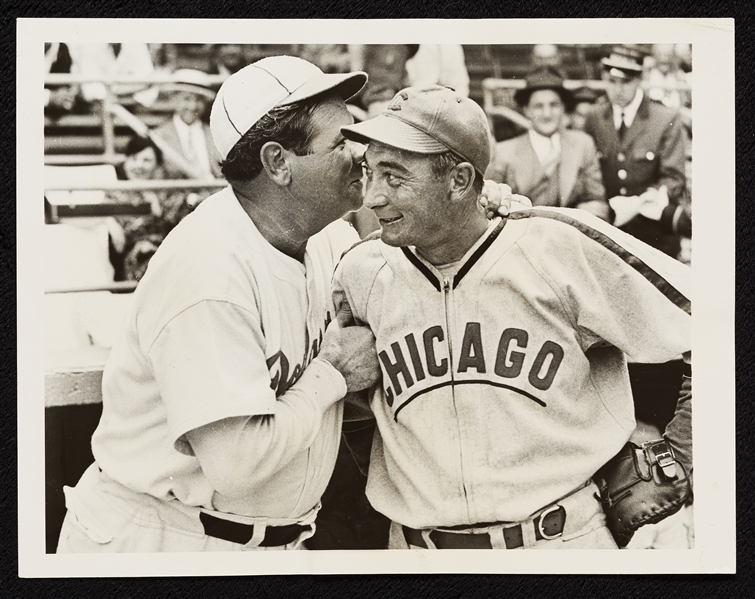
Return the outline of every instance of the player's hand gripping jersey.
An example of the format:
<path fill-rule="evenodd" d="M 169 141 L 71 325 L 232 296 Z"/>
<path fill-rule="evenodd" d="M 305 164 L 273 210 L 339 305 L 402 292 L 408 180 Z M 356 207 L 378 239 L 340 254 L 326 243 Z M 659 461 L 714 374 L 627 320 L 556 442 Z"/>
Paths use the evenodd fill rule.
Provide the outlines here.
<path fill-rule="evenodd" d="M 626 443 L 636 425 L 626 360 L 649 363 L 670 361 L 690 350 L 690 268 L 582 211 L 559 209 L 535 209 L 515 213 L 493 227 L 469 250 L 451 281 L 409 248 L 390 247 L 377 239 L 361 243 L 344 256 L 335 274 L 335 303 L 348 302 L 358 323 L 368 323 L 376 336 L 383 377 L 370 402 L 380 429 L 373 444 L 367 494 L 373 506 L 396 522 L 415 528 L 445 527 L 520 520 L 581 486 Z M 682 428 L 689 435 L 689 410 L 680 405 L 665 435 L 673 438 Z"/>

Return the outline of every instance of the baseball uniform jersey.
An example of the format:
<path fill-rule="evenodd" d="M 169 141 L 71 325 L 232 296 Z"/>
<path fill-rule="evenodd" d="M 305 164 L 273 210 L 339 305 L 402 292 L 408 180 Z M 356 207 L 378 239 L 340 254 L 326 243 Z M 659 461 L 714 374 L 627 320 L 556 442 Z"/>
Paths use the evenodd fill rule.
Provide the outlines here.
<path fill-rule="evenodd" d="M 206 200 L 170 234 L 155 255 L 135 294 L 133 311 L 128 316 L 123 336 L 113 349 L 103 377 L 103 415 L 91 442 L 97 466 L 110 478 L 132 490 L 168 501 L 176 499 L 185 505 L 211 507 L 220 499 L 186 440 L 186 433 L 209 423 L 237 416 L 271 416 L 274 420 L 259 419 L 260 464 L 254 492 L 243 497 L 225 498 L 223 505 L 234 505 L 233 514 L 295 520 L 316 506 L 331 475 L 337 453 L 342 414 L 340 402 L 323 411 L 323 402 L 312 399 L 314 393 L 342 396 L 347 391 L 342 376 L 326 363 L 316 359 L 327 323 L 334 317 L 330 289 L 334 265 L 344 250 L 358 239 L 354 231 L 340 220 L 309 239 L 303 263 L 286 256 L 266 242 L 229 187 Z M 317 369 L 320 377 L 307 376 Z"/>
<path fill-rule="evenodd" d="M 383 381 L 369 402 L 379 425 L 371 455 L 367 495 L 373 506 L 396 522 L 418 529 L 519 521 L 580 487 L 626 443 L 635 425 L 626 361 L 664 362 L 690 350 L 690 285 L 689 268 L 582 210 L 544 208 L 518 212 L 492 226 L 466 254 L 453 278 L 446 277 L 409 247 L 390 247 L 379 240 L 365 241 L 347 253 L 335 273 L 335 303 L 348 302 L 358 322 L 367 323 L 375 334 Z"/>

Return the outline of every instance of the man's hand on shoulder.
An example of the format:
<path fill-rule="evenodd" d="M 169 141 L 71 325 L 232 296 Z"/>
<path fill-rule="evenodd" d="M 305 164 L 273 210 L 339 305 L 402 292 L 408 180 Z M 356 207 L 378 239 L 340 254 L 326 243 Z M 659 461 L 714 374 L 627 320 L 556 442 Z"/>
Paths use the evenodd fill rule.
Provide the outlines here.
<path fill-rule="evenodd" d="M 498 216 L 506 216 L 513 211 L 531 208 L 532 204 L 529 198 L 518 194 L 513 194 L 510 186 L 504 183 L 497 183 L 491 180 L 485 179 L 479 203 L 486 210 L 486 214 L 489 219 Z"/>

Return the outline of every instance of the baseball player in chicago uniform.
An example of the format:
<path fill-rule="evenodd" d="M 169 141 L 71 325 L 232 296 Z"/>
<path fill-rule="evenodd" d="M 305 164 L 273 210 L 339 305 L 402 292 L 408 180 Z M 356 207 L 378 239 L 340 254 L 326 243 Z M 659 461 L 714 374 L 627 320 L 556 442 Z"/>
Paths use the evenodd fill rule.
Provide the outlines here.
<path fill-rule="evenodd" d="M 486 117 L 477 105 L 446 87 L 405 88 L 376 119 L 341 128 L 345 138 L 369 144 L 364 159 L 366 175 L 365 203 L 380 220 L 381 238 L 362 242 L 343 256 L 334 278 L 336 305 L 351 310 L 355 324 L 368 326 L 374 334 L 383 377 L 369 401 L 378 429 L 372 449 L 366 494 L 374 507 L 392 520 L 390 548 L 617 548 L 590 477 L 625 445 L 636 426 L 626 360 L 651 363 L 672 360 L 690 352 L 690 268 L 583 211 L 538 207 L 488 222 L 477 205 L 482 176 L 491 158 Z M 691 471 L 690 425 L 692 400 L 686 396 L 663 434 L 681 462 Z"/>

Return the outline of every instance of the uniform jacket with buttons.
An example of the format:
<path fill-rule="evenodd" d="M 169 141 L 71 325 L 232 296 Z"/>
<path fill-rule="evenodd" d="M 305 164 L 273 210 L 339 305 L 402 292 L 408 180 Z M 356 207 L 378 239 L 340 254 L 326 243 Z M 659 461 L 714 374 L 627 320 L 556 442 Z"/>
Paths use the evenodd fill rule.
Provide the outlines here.
<path fill-rule="evenodd" d="M 607 197 L 640 195 L 650 187 L 657 188 L 666 185 L 670 203 L 676 206 L 684 193 L 686 184 L 685 167 L 687 137 L 678 112 L 650 100 L 645 96 L 641 102 L 634 120 L 621 142 L 614 124 L 612 106 L 608 102 L 599 104 L 586 118 L 585 131 L 595 139 Z M 623 225 L 622 229 L 674 257 L 679 251 L 678 237 L 664 229 L 660 223 L 639 215 Z"/>
<path fill-rule="evenodd" d="M 559 207 L 577 207 L 581 203 L 591 201 L 606 201 L 595 145 L 591 137 L 580 131 L 564 130 L 560 132 L 561 146 L 561 157 L 558 168 L 559 186 Z M 509 185 L 513 192 L 527 196 L 535 206 L 544 204 L 536 190 L 543 189 L 542 181 L 545 175 L 541 164 L 530 142 L 529 134 L 526 133 L 512 139 L 496 144 L 494 155 L 485 177 Z M 606 213 L 610 211 L 606 203 Z"/>
<path fill-rule="evenodd" d="M 690 268 L 580 209 L 541 208 L 516 212 L 489 229 L 461 261 L 459 271 L 449 281 L 411 248 L 391 247 L 379 240 L 364 241 L 345 254 L 334 274 L 334 297 L 337 308 L 347 302 L 356 320 L 372 328 L 383 378 L 369 401 L 379 428 L 373 443 L 367 488 L 369 503 L 395 522 L 419 529 L 521 520 L 579 487 L 624 445 L 636 425 L 626 359 L 647 363 L 669 361 L 690 350 Z M 675 416 L 665 433 L 680 421 Z"/>

